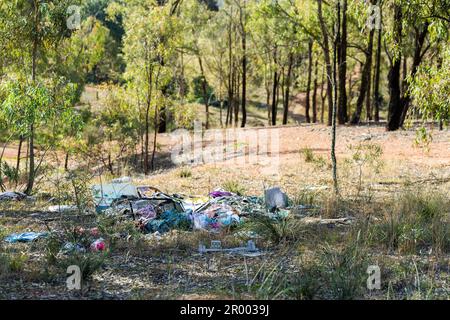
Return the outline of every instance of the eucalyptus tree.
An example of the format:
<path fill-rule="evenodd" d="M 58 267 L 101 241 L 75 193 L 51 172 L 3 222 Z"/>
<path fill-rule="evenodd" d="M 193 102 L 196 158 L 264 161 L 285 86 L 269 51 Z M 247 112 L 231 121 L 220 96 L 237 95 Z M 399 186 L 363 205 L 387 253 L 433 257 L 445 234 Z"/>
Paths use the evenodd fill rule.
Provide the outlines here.
<path fill-rule="evenodd" d="M 173 75 L 171 63 L 176 55 L 176 50 L 180 45 L 181 30 L 180 23 L 175 15 L 181 4 L 177 1 L 160 5 L 156 1 L 146 0 L 134 0 L 121 3 L 114 2 L 108 9 L 110 17 L 122 16 L 125 33 L 123 41 L 123 51 L 126 64 L 125 79 L 133 84 L 138 96 L 138 100 L 143 102 L 144 109 L 142 122 L 144 127 L 144 170 L 146 174 L 153 169 L 157 145 L 157 135 L 161 117 L 160 112 L 170 104 L 170 100 L 163 90 L 171 80 Z M 152 153 L 150 157 L 150 128 L 153 124 L 154 132 Z"/>
<path fill-rule="evenodd" d="M 446 29 L 448 29 L 448 15 L 450 5 L 445 1 L 424 1 L 418 0 L 414 1 L 392 0 L 391 4 L 392 12 L 390 23 L 390 30 L 387 34 L 388 44 L 388 49 L 387 53 L 390 61 L 389 76 L 389 89 L 390 97 L 388 113 L 388 120 L 386 128 L 390 131 L 399 129 L 404 123 L 411 104 L 410 87 L 408 79 L 414 78 L 419 68 L 427 54 L 446 36 Z M 403 79 L 401 79 L 402 57 L 404 62 L 403 66 Z M 408 54 L 407 48 L 411 48 L 410 57 Z M 408 58 L 413 58 L 410 64 Z"/>
<path fill-rule="evenodd" d="M 38 173 L 45 155 L 50 149 L 57 145 L 58 139 L 64 139 L 64 130 L 70 125 L 73 129 L 74 134 L 80 128 L 75 124 L 80 120 L 74 112 L 73 105 L 76 98 L 76 87 L 72 84 L 68 83 L 62 79 L 49 83 L 45 83 L 41 81 L 30 82 L 23 79 L 9 81 L 6 86 L 7 95 L 1 106 L 1 112 L 8 124 L 9 131 L 23 137 L 31 137 L 36 138 L 32 135 L 39 133 L 37 141 L 45 150 L 36 167 L 34 167 L 34 162 L 30 161 L 29 170 L 29 174 L 26 189 L 26 193 L 31 193 L 35 179 Z M 35 154 L 30 149 L 29 153 Z M 34 145 L 30 144 L 30 148 Z"/>
<path fill-rule="evenodd" d="M 78 3 L 78 1 L 60 0 L 16 0 L 18 1 L 2 2 L 1 12 L 6 14 L 6 18 L 1 24 L 2 33 L 7 33 L 9 42 L 6 46 L 10 51 L 10 56 L 12 63 L 8 68 L 8 75 L 16 74 L 13 78 L 19 78 L 27 83 L 25 88 L 15 87 L 14 92 L 10 92 L 9 96 L 10 102 L 14 95 L 18 96 L 25 95 L 30 91 L 36 94 L 44 94 L 44 91 L 40 90 L 42 80 L 48 68 L 48 53 L 63 39 L 70 36 L 73 30 L 69 28 L 67 23 L 69 7 Z M 36 133 L 34 121 L 36 117 L 30 116 L 27 123 L 30 128 L 20 131 L 28 135 L 20 135 L 20 141 L 19 146 L 21 146 L 24 138 L 28 139 L 29 168 L 26 193 L 32 193 L 36 174 L 35 155 L 35 139 Z M 38 101 L 49 101 L 38 95 L 33 98 L 29 104 L 30 108 L 44 107 Z M 17 158 L 20 160 L 20 153 Z"/>
<path fill-rule="evenodd" d="M 205 106 L 205 126 L 208 130 L 210 121 L 209 104 L 210 98 L 208 92 L 207 66 L 208 62 L 208 47 L 212 46 L 214 49 L 214 45 L 208 38 L 209 24 L 213 19 L 213 12 L 208 9 L 207 5 L 196 0 L 190 0 L 182 2 L 182 9 L 180 15 L 180 20 L 183 26 L 183 41 L 181 49 L 182 53 L 191 54 L 195 56 L 197 61 L 200 75 L 201 89 L 203 97 L 202 99 Z"/>

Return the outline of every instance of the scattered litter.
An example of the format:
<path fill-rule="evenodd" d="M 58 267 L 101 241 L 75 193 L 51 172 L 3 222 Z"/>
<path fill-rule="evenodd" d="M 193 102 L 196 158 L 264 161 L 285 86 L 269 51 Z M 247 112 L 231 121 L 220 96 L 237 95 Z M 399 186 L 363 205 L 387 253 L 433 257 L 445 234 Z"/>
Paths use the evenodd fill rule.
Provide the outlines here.
<path fill-rule="evenodd" d="M 132 182 L 132 178 L 127 176 L 123 177 L 110 180 L 112 181 L 110 182 L 114 184 L 118 184 L 131 183 Z"/>
<path fill-rule="evenodd" d="M 209 207 L 205 208 L 203 211 L 194 213 L 193 216 L 194 225 L 194 229 L 199 229 L 214 230 L 216 231 L 224 227 L 227 227 L 240 222 L 240 218 L 237 211 L 230 206 L 226 204 L 214 204 Z"/>
<path fill-rule="evenodd" d="M 45 232 L 41 233 L 31 232 L 25 232 L 27 233 L 13 234 L 7 236 L 4 240 L 9 243 L 24 242 L 31 242 L 37 240 L 38 238 L 42 238 L 47 236 L 49 234 Z"/>
<path fill-rule="evenodd" d="M 100 232 L 98 228 L 96 227 L 92 228 L 89 230 L 89 231 L 91 235 L 95 237 L 99 235 Z"/>
<path fill-rule="evenodd" d="M 158 241 L 162 239 L 162 235 L 157 231 L 155 232 L 150 234 L 146 234 L 144 237 L 148 240 L 154 240 Z"/>
<path fill-rule="evenodd" d="M 256 246 L 253 240 L 249 240 L 247 243 L 247 246 L 243 247 L 227 248 L 222 248 L 222 246 L 221 241 L 217 240 L 213 240 L 212 239 L 210 249 L 206 248 L 206 246 L 201 243 L 199 245 L 199 253 L 201 254 L 211 252 L 215 252 L 234 253 L 241 254 L 245 255 L 258 256 L 262 254 L 258 248 L 256 248 Z"/>
<path fill-rule="evenodd" d="M 235 231 L 234 235 L 239 238 L 246 239 L 257 239 L 262 237 L 255 232 L 256 231 L 246 230 L 241 230 L 236 232 Z"/>
<path fill-rule="evenodd" d="M 106 243 L 104 239 L 100 235 L 100 230 L 96 227 L 86 229 L 82 227 L 78 227 L 74 229 L 74 234 L 77 240 L 74 242 L 70 241 L 66 241 L 60 250 L 61 255 L 62 254 L 85 253 L 89 250 L 93 252 L 102 251 L 106 250 Z M 69 238 L 73 239 L 72 237 Z"/>
<path fill-rule="evenodd" d="M 55 205 L 53 206 L 49 206 L 47 210 L 49 211 L 47 212 L 55 213 L 70 212 L 75 211 L 78 209 L 77 206 L 69 205 Z"/>
<path fill-rule="evenodd" d="M 190 210 L 195 211 L 211 199 L 209 197 L 201 196 L 188 196 L 179 194 L 175 194 L 174 197 L 180 200 L 185 210 Z"/>
<path fill-rule="evenodd" d="M 8 191 L 6 192 L 0 193 L 0 201 L 17 201 L 28 200 L 32 200 L 35 198 L 27 196 L 25 193 L 12 191 Z"/>
<path fill-rule="evenodd" d="M 180 229 L 189 229 L 191 224 L 191 220 L 188 214 L 184 213 L 180 213 L 175 211 L 167 211 L 163 213 L 157 218 L 149 220 L 143 227 L 144 232 L 149 233 L 159 232 L 161 234 L 165 233 L 175 228 Z"/>
<path fill-rule="evenodd" d="M 106 209 L 110 208 L 114 201 L 116 201 L 129 198 L 133 199 L 140 198 L 136 187 L 130 182 L 125 183 L 114 183 L 98 185 L 93 185 L 92 189 L 94 200 L 96 204 L 97 212 L 101 212 Z"/>
<path fill-rule="evenodd" d="M 99 238 L 92 243 L 90 247 L 92 251 L 104 251 L 106 246 L 103 238 Z"/>
<path fill-rule="evenodd" d="M 270 188 L 265 191 L 265 202 L 267 209 L 271 212 L 272 212 L 276 209 L 281 208 L 286 208 L 288 205 L 288 198 L 286 194 L 282 192 L 280 188 L 278 187 L 272 187 L 274 188 Z"/>
<path fill-rule="evenodd" d="M 146 206 L 136 211 L 136 215 L 138 215 L 141 219 L 145 219 L 146 220 L 156 218 L 157 214 L 153 205 L 149 203 Z"/>
<path fill-rule="evenodd" d="M 62 248 L 61 247 L 60 253 L 65 254 L 71 254 L 75 252 L 81 253 L 85 253 L 86 251 L 86 249 L 80 244 L 74 244 L 70 242 L 66 242 Z"/>
<path fill-rule="evenodd" d="M 158 192 L 160 193 L 162 192 L 158 189 L 154 187 L 146 186 L 138 186 L 137 189 L 137 191 L 140 197 L 143 198 L 149 197 L 153 196 L 153 194 Z"/>
<path fill-rule="evenodd" d="M 234 194 L 230 192 L 221 189 L 217 189 L 209 193 L 209 197 L 210 196 L 214 198 L 223 197 L 233 196 Z"/>
<path fill-rule="evenodd" d="M 181 201 L 177 198 L 161 192 L 156 192 L 152 197 L 146 198 L 145 199 L 147 200 L 155 207 L 157 214 L 161 214 L 168 211 L 173 211 L 181 213 L 181 212 L 185 212 L 185 209 Z"/>

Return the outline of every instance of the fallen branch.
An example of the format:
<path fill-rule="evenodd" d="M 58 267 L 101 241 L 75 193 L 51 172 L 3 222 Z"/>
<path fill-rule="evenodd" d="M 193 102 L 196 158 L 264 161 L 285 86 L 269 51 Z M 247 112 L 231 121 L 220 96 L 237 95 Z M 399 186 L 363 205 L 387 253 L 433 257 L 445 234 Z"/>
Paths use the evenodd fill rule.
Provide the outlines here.
<path fill-rule="evenodd" d="M 300 218 L 300 222 L 306 224 L 331 225 L 329 224 L 340 225 L 349 225 L 353 223 L 354 219 L 353 217 L 349 217 L 332 219 L 325 219 L 313 217 L 306 217 L 301 219 Z"/>

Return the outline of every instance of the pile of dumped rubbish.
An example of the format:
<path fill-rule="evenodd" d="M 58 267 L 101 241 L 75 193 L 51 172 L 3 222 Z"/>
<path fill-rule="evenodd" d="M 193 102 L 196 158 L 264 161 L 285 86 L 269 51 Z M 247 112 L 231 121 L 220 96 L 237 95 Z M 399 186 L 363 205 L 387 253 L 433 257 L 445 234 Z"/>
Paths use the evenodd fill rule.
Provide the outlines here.
<path fill-rule="evenodd" d="M 201 230 L 216 232 L 241 224 L 247 217 L 257 214 L 265 214 L 275 218 L 285 216 L 289 213 L 288 208 L 288 197 L 278 188 L 267 189 L 264 197 L 248 196 L 241 196 L 222 189 L 217 189 L 211 192 L 206 196 L 193 196 L 181 194 L 174 194 L 170 195 L 150 186 L 135 186 L 129 178 L 120 178 L 108 184 L 96 185 L 92 188 L 97 211 L 109 215 L 125 216 L 136 221 L 137 226 L 145 233 L 151 233 L 158 232 L 162 234 L 172 229 Z"/>
<path fill-rule="evenodd" d="M 311 206 L 290 206 L 288 196 L 278 187 L 269 188 L 265 191 L 263 196 L 242 196 L 226 190 L 218 189 L 211 192 L 206 196 L 195 196 L 180 194 L 167 194 L 154 187 L 133 185 L 131 178 L 126 177 L 113 180 L 109 183 L 92 186 L 92 193 L 97 213 L 102 215 L 113 216 L 134 221 L 139 230 L 147 234 L 163 234 L 173 229 L 188 230 L 205 230 L 212 233 L 227 230 L 243 223 L 251 216 L 263 215 L 278 220 L 303 210 L 316 209 Z M 74 251 L 82 252 L 91 251 L 104 251 L 105 243 L 95 229 L 90 231 L 80 230 L 83 239 L 87 239 L 84 244 L 66 242 L 62 249 L 66 253 Z M 20 234 L 13 234 L 4 239 L 9 243 L 34 241 L 48 236 L 48 233 L 27 232 Z M 20 201 L 28 198 L 24 194 L 9 192 L 0 195 L 0 199 L 11 201 Z M 58 212 L 62 213 L 76 210 L 76 206 L 68 205 L 49 206 L 48 212 Z"/>

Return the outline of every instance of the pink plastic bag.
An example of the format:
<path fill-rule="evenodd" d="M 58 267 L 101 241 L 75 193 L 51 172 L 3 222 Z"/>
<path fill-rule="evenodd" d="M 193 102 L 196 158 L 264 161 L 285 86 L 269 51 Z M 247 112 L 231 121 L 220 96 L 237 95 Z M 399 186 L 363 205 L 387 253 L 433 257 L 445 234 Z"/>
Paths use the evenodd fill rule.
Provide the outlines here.
<path fill-rule="evenodd" d="M 90 247 L 92 251 L 104 251 L 106 246 L 104 241 L 101 237 L 100 239 L 95 240 L 91 245 Z"/>

